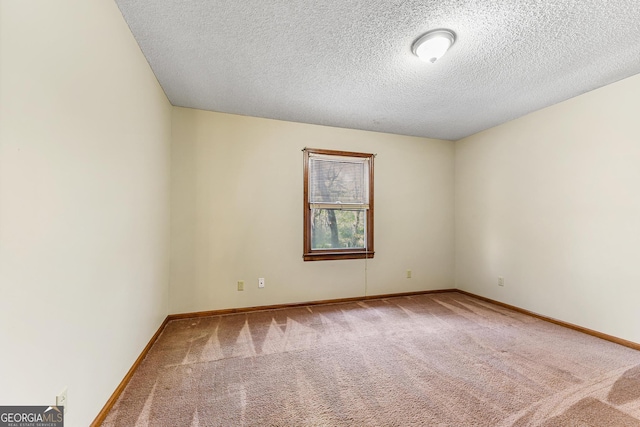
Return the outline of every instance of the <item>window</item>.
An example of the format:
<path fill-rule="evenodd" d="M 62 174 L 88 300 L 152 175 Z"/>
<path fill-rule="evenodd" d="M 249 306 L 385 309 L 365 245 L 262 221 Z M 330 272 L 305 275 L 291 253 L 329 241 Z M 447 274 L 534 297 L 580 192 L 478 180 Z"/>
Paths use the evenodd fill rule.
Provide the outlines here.
<path fill-rule="evenodd" d="M 373 154 L 311 149 L 304 149 L 304 250 L 303 257 L 305 261 L 347 259 L 373 258 L 373 211 Z"/>

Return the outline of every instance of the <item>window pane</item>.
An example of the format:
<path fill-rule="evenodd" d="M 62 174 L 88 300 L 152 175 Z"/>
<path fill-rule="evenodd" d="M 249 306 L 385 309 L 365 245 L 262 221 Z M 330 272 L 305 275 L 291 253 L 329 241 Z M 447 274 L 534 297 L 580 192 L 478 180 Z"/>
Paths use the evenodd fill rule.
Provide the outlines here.
<path fill-rule="evenodd" d="M 367 167 L 367 162 L 357 162 L 329 160 L 320 158 L 311 158 L 309 176 L 309 203 L 351 203 L 368 204 Z"/>
<path fill-rule="evenodd" d="M 312 243 L 311 247 L 313 250 L 322 249 L 357 248 L 364 248 L 365 240 L 365 210 L 315 209 L 311 209 L 311 227 Z"/>

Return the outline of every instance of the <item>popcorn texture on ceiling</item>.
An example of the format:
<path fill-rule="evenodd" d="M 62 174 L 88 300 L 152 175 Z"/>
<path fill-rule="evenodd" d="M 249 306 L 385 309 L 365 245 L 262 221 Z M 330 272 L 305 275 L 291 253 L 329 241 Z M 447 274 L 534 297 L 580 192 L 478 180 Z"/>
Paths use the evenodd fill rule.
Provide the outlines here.
<path fill-rule="evenodd" d="M 490 0 L 395 0 L 323 1 L 301 0 L 115 0 L 170 102 L 176 106 L 307 123 L 452 140 L 464 137 L 640 72 L 640 6 L 637 0 Z M 435 64 L 424 63 L 410 52 L 413 41 L 426 32 L 438 28 L 452 29 L 457 35 L 456 44 Z"/>

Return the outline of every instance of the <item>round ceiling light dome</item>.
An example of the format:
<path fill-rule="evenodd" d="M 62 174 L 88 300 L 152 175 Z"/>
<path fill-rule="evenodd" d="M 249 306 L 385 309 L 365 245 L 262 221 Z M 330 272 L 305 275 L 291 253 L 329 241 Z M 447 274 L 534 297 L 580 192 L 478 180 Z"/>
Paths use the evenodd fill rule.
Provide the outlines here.
<path fill-rule="evenodd" d="M 456 37 L 453 31 L 445 29 L 438 30 L 433 30 L 426 33 L 417 39 L 414 43 L 412 49 L 413 53 L 423 61 L 433 63 L 443 56 L 454 43 Z"/>

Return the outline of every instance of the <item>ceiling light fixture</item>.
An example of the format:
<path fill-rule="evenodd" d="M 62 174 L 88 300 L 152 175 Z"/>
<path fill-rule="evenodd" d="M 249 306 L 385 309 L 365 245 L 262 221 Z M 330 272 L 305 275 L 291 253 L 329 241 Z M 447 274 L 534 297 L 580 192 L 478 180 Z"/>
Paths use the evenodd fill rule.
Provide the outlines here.
<path fill-rule="evenodd" d="M 433 63 L 443 56 L 447 51 L 455 42 L 455 34 L 452 30 L 441 29 L 439 30 L 433 30 L 426 33 L 417 39 L 414 43 L 412 49 L 413 53 L 423 61 Z"/>

